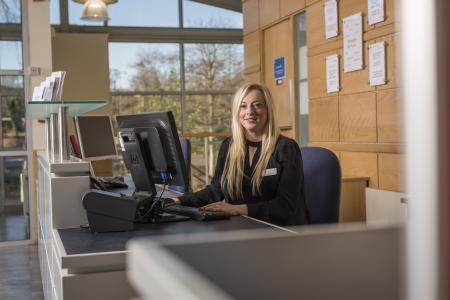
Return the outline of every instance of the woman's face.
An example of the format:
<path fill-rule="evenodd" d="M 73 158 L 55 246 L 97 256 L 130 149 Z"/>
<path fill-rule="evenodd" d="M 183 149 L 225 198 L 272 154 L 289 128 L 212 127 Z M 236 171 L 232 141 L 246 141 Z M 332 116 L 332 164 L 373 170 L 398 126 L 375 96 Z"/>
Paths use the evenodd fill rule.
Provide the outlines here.
<path fill-rule="evenodd" d="M 267 121 L 267 107 L 264 98 L 262 94 L 259 90 L 252 90 L 244 97 L 240 104 L 239 111 L 239 119 L 241 124 L 249 134 L 256 135 L 262 134 L 265 125 Z"/>

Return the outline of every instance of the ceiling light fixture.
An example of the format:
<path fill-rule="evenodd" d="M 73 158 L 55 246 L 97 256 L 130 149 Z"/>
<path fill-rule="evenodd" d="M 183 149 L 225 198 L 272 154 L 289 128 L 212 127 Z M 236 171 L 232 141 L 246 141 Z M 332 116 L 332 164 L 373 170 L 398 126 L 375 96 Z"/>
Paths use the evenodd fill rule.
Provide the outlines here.
<path fill-rule="evenodd" d="M 81 18 L 82 20 L 93 21 L 105 21 L 109 20 L 108 14 L 107 7 L 104 1 L 100 0 L 87 0 L 84 4 Z"/>

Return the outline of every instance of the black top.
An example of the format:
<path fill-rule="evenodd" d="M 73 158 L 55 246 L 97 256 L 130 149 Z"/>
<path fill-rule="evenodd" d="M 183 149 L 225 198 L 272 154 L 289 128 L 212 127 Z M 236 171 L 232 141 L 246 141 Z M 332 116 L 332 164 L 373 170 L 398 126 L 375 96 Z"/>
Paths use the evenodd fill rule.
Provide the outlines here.
<path fill-rule="evenodd" d="M 181 204 L 198 207 L 225 199 L 227 203 L 236 204 L 246 204 L 248 208 L 248 216 L 279 225 L 300 225 L 309 223 L 304 193 L 304 181 L 302 160 L 300 150 L 298 144 L 293 140 L 283 136 L 279 136 L 276 147 L 270 159 L 263 179 L 260 188 L 261 194 L 252 195 L 252 191 L 251 180 L 253 171 L 260 156 L 261 145 L 256 145 L 257 149 L 254 155 L 251 166 L 249 162 L 248 147 L 251 142 L 247 141 L 247 150 L 244 164 L 244 175 L 242 187 L 243 196 L 236 199 L 231 199 L 227 192 L 222 190 L 220 182 L 229 148 L 231 137 L 224 140 L 219 151 L 215 173 L 210 184 L 200 191 L 193 193 L 186 193 L 180 198 Z"/>

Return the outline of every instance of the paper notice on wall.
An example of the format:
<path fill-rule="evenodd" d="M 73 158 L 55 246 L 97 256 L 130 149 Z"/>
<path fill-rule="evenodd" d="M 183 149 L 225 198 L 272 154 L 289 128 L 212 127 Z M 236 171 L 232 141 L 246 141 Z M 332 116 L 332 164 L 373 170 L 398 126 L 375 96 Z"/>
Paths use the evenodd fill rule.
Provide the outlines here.
<path fill-rule="evenodd" d="M 347 17 L 343 19 L 343 31 L 344 39 L 343 37 L 344 59 L 344 72 L 349 72 L 357 70 L 363 69 L 363 43 L 362 20 L 362 13 L 358 13 L 351 16 Z"/>
<path fill-rule="evenodd" d="M 384 0 L 368 0 L 368 24 L 371 25 L 381 22 L 383 22 L 385 17 L 384 10 Z"/>
<path fill-rule="evenodd" d="M 380 42 L 369 45 L 369 85 L 373 86 L 386 84 L 386 75 L 385 44 L 384 42 Z"/>
<path fill-rule="evenodd" d="M 325 25 L 325 35 L 326 39 L 337 36 L 338 34 L 338 13 L 337 0 L 327 0 L 325 3 L 324 7 Z"/>
<path fill-rule="evenodd" d="M 336 55 L 331 55 L 326 57 L 326 75 L 327 93 L 338 92 L 339 90 L 339 59 L 338 54 L 334 54 Z"/>

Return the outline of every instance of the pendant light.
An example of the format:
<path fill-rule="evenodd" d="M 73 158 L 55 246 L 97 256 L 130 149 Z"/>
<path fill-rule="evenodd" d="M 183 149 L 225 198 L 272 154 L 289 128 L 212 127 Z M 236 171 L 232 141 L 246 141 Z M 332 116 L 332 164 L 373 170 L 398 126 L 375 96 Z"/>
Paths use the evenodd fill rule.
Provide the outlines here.
<path fill-rule="evenodd" d="M 107 7 L 104 1 L 100 0 L 87 0 L 84 4 L 81 18 L 82 20 L 93 21 L 105 21 L 109 20 L 108 14 Z"/>

